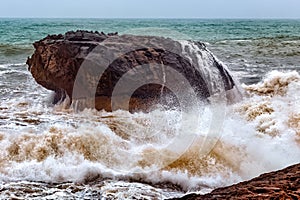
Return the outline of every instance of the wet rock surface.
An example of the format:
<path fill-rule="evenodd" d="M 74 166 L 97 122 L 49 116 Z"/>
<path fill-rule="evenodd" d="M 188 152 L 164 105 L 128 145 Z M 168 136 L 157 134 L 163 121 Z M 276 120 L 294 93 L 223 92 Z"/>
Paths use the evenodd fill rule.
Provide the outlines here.
<path fill-rule="evenodd" d="M 63 35 L 52 35 L 34 43 L 35 52 L 27 61 L 30 71 L 37 82 L 44 87 L 48 89 L 57 92 L 53 102 L 56 103 L 67 95 L 73 100 L 83 100 L 92 99 L 92 102 L 98 110 L 104 109 L 108 111 L 112 111 L 112 95 L 116 96 L 116 104 L 125 104 L 120 100 L 130 98 L 129 106 L 131 110 L 146 110 L 149 104 L 159 103 L 162 96 L 172 99 L 172 104 L 178 104 L 178 99 L 175 98 L 181 95 L 186 95 L 187 88 L 181 84 L 180 76 L 184 77 L 199 99 L 206 99 L 217 91 L 210 85 L 217 85 L 211 82 L 221 82 L 225 90 L 233 89 L 234 83 L 232 78 L 224 66 L 208 51 L 203 43 L 189 41 L 189 45 L 185 46 L 181 43 L 168 38 L 148 36 L 119 35 L 116 33 L 106 34 L 97 32 L 79 31 L 74 32 L 70 31 Z M 127 77 L 118 91 L 114 93 L 116 87 L 123 77 Z M 123 105 L 117 105 L 116 108 L 123 108 Z M 212 75 L 217 77 L 212 81 Z M 180 75 L 176 77 L 176 73 Z"/>
<path fill-rule="evenodd" d="M 192 200 L 203 199 L 296 199 L 300 199 L 300 164 L 297 164 L 278 171 L 263 174 L 258 177 L 248 181 L 243 182 L 227 187 L 215 189 L 211 193 L 203 195 L 190 194 L 178 199 Z"/>

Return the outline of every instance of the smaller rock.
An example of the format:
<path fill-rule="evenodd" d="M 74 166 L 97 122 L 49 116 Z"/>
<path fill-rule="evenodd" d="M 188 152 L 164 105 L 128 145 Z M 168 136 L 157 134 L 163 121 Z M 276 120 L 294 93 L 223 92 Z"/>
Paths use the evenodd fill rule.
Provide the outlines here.
<path fill-rule="evenodd" d="M 228 199 L 290 199 L 300 199 L 300 163 L 295 165 L 294 165 L 278 171 L 263 174 L 258 177 L 248 181 L 243 182 L 230 186 L 213 190 L 211 193 L 203 195 L 191 194 L 185 196 L 177 199 L 188 200 L 199 200 L 206 199 L 204 200 L 215 199 L 213 200 L 221 199 L 219 200 Z"/>

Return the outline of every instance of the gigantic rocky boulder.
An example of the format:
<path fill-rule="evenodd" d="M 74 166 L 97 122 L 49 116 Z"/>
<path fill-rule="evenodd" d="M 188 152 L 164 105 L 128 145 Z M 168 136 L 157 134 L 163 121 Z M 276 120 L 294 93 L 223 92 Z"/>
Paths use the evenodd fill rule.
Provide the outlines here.
<path fill-rule="evenodd" d="M 213 94 L 232 89 L 234 85 L 232 78 L 224 66 L 207 49 L 203 43 L 190 41 L 180 42 L 168 38 L 149 36 L 140 36 L 111 34 L 83 31 L 68 32 L 63 35 L 52 35 L 34 43 L 35 52 L 27 61 L 30 71 L 37 82 L 44 87 L 56 92 L 54 104 L 68 96 L 74 102 L 85 102 L 85 107 L 89 102 L 99 110 L 104 109 L 110 112 L 113 108 L 126 108 L 122 104 L 128 103 L 130 110 L 140 109 L 145 110 L 154 104 L 163 102 L 177 105 L 180 101 L 180 96 L 188 96 L 187 91 L 193 90 L 193 94 L 204 101 Z M 111 102 L 114 96 L 114 103 Z"/>
<path fill-rule="evenodd" d="M 300 163 L 281 170 L 260 175 L 260 176 L 251 180 L 239 183 L 232 186 L 217 189 L 208 194 L 204 195 L 190 194 L 178 199 L 191 200 L 200 200 L 204 199 L 206 200 L 215 199 L 213 200 L 221 199 L 219 200 L 228 199 L 296 199 L 300 199 Z"/>

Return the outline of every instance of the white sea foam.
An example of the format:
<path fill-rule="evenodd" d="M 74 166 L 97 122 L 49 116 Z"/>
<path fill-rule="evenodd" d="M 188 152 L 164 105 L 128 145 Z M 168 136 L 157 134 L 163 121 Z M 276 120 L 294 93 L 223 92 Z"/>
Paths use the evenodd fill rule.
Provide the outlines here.
<path fill-rule="evenodd" d="M 266 76 L 262 83 L 249 86 L 243 86 L 248 94 L 241 102 L 227 106 L 219 141 L 208 155 L 199 154 L 199 150 L 203 142 L 204 133 L 208 127 L 203 126 L 197 134 L 199 138 L 181 154 L 164 149 L 164 144 L 168 143 L 179 130 L 180 113 L 173 111 L 156 110 L 150 113 L 137 113 L 133 114 L 123 111 L 117 111 L 109 113 L 103 111 L 87 110 L 77 113 L 62 106 L 48 107 L 40 103 L 47 98 L 48 92 L 38 88 L 44 94 L 31 101 L 32 95 L 16 100 L 12 99 L 0 102 L 0 181 L 16 181 L 21 180 L 51 182 L 88 182 L 97 178 L 103 179 L 107 178 L 126 181 L 131 180 L 147 182 L 152 185 L 159 184 L 172 184 L 180 186 L 183 191 L 194 191 L 207 192 L 214 188 L 227 185 L 251 178 L 265 172 L 282 168 L 300 161 L 300 128 L 299 124 L 300 118 L 299 95 L 300 81 L 298 72 L 279 72 L 275 71 Z M 204 119 L 210 116 L 203 112 Z"/>
<path fill-rule="evenodd" d="M 17 66 L 22 66 L 27 64 L 24 63 L 12 63 L 8 64 L 0 64 L 0 68 L 4 68 L 3 69 L 10 67 Z"/>

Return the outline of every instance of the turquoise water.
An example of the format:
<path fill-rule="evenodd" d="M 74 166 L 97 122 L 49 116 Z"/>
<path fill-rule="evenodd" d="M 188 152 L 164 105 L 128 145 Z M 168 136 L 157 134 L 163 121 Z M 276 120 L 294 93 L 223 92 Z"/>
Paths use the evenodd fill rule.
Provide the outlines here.
<path fill-rule="evenodd" d="M 17 63 L 24 63 L 26 58 L 33 52 L 32 43 L 50 34 L 55 34 L 64 33 L 70 30 L 90 30 L 108 33 L 113 32 L 135 34 L 140 34 L 159 35 L 176 39 L 186 39 L 199 40 L 207 43 L 208 46 L 217 57 L 228 65 L 231 70 L 237 73 L 240 80 L 246 83 L 253 83 L 259 81 L 263 75 L 270 70 L 294 69 L 298 70 L 300 66 L 300 20 L 253 20 L 221 19 L 0 19 L 0 64 Z"/>
<path fill-rule="evenodd" d="M 225 40 L 248 39 L 283 37 L 287 37 L 291 38 L 296 37 L 300 37 L 300 20 L 250 20 L 216 19 L 0 19 L 1 34 L 0 39 L 0 43 L 19 44 L 27 44 L 39 39 L 48 34 L 54 34 L 63 33 L 69 30 L 74 30 L 81 29 L 108 32 L 117 32 L 122 33 L 135 28 L 143 28 L 156 27 L 174 30 L 185 34 L 195 40 L 199 40 L 211 42 Z"/>

